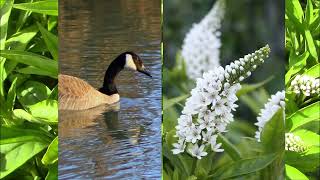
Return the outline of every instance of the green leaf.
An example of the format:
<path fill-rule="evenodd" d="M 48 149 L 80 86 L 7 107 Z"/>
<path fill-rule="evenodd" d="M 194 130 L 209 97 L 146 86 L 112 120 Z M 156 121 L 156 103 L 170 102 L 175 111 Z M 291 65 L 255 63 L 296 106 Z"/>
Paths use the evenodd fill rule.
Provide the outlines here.
<path fill-rule="evenodd" d="M 181 101 L 184 100 L 190 96 L 188 95 L 181 95 L 181 96 L 169 99 L 164 98 L 163 101 L 164 99 L 163 104 L 163 110 L 165 110 L 171 107 Z"/>
<path fill-rule="evenodd" d="M 237 149 L 237 147 L 236 147 L 226 138 L 221 134 L 218 134 L 218 141 L 222 143 L 222 146 L 226 153 L 235 161 L 240 160 L 241 158 L 241 154 Z"/>
<path fill-rule="evenodd" d="M 46 125 L 48 124 L 47 120 L 36 118 L 31 115 L 31 114 L 26 111 L 22 109 L 14 109 L 13 111 L 13 115 L 16 121 L 17 120 L 24 121 L 28 121 L 34 123 L 46 124 Z"/>
<path fill-rule="evenodd" d="M 37 34 L 38 30 L 37 26 L 35 25 L 33 25 L 20 31 L 11 36 L 5 43 L 6 43 L 6 47 L 7 47 L 14 50 L 25 50 L 25 49 L 27 45 L 33 37 Z"/>
<path fill-rule="evenodd" d="M 253 158 L 243 159 L 230 164 L 227 164 L 218 169 L 215 173 L 209 176 L 209 179 L 218 179 L 220 180 L 227 179 L 251 173 L 256 172 L 265 168 L 275 160 L 277 156 L 276 154 L 268 154 L 266 155 L 261 155 Z"/>
<path fill-rule="evenodd" d="M 293 152 L 289 151 L 286 151 L 285 156 L 285 163 L 296 168 L 303 172 L 312 172 L 316 170 L 319 167 L 320 163 L 320 147 L 312 146 L 306 152 L 302 153 Z"/>
<path fill-rule="evenodd" d="M 49 165 L 57 162 L 58 160 L 58 137 L 56 137 L 51 143 L 48 148 L 45 154 L 42 159 L 43 160 L 41 160 L 44 165 Z"/>
<path fill-rule="evenodd" d="M 42 36 L 47 46 L 47 47 L 50 52 L 52 56 L 55 60 L 58 60 L 58 40 L 57 36 L 56 36 L 45 29 L 45 27 L 44 29 L 40 23 L 37 23 L 38 26 L 40 31 L 41 31 Z"/>
<path fill-rule="evenodd" d="M 299 110 L 286 119 L 286 130 L 290 132 L 291 132 L 296 129 L 303 125 L 308 123 L 312 121 L 319 121 L 320 118 L 319 115 L 320 102 L 316 102 L 312 104 Z"/>
<path fill-rule="evenodd" d="M 1 21 L 0 27 L 1 31 L 0 32 L 0 50 L 6 49 L 5 48 L 5 43 L 7 35 L 8 23 L 9 18 L 11 13 L 11 11 L 14 1 L 12 0 L 6 0 L 2 7 L 1 6 L 0 13 L 0 23 Z M 1 58 L 0 61 L 2 60 Z"/>
<path fill-rule="evenodd" d="M 285 133 L 284 126 L 284 118 L 283 109 L 279 109 L 268 122 L 267 122 L 262 130 L 260 138 L 263 145 L 267 153 L 268 152 L 279 152 L 284 151 L 284 137 Z"/>
<path fill-rule="evenodd" d="M 16 143 L 1 145 L 0 148 L 0 152 L 3 156 L 1 158 L 2 167 L 0 171 L 0 179 L 4 178 L 6 176 L 18 168 L 30 159 L 47 147 L 47 144 L 46 144 L 42 142 L 27 142 L 23 143 Z"/>
<path fill-rule="evenodd" d="M 30 113 L 34 118 L 39 119 L 50 124 L 57 124 L 58 122 L 58 102 L 55 100 L 45 100 L 32 105 L 30 105 L 29 108 Z"/>
<path fill-rule="evenodd" d="M 309 131 L 304 129 L 300 129 L 293 132 L 293 133 L 301 138 L 302 141 L 309 146 L 320 146 L 320 136 L 317 134 L 311 131 Z"/>
<path fill-rule="evenodd" d="M 286 8 L 285 9 L 287 14 L 292 14 L 295 18 L 299 20 L 299 22 L 302 22 L 303 15 L 304 13 L 300 3 L 299 0 L 286 0 L 285 3 Z"/>
<path fill-rule="evenodd" d="M 312 21 L 313 23 L 313 7 L 312 2 L 311 0 L 307 0 L 307 4 L 305 12 L 306 18 L 305 17 L 306 23 L 308 26 L 311 25 Z"/>
<path fill-rule="evenodd" d="M 49 88 L 45 85 L 39 82 L 35 81 L 27 81 L 21 86 L 20 86 L 17 92 L 18 99 L 20 103 L 24 106 L 29 106 L 35 104 L 48 98 L 48 97 L 51 92 Z"/>
<path fill-rule="evenodd" d="M 40 69 L 33 66 L 28 66 L 24 68 L 16 69 L 15 71 L 20 73 L 23 74 L 32 74 L 37 75 L 46 76 L 56 79 L 58 78 L 56 74 L 56 73 L 49 72 L 45 70 Z"/>
<path fill-rule="evenodd" d="M 23 51 L 9 50 L 1 50 L 0 52 L 0 56 L 4 57 L 13 61 L 14 61 L 32 66 L 36 67 L 42 70 L 49 71 L 49 72 L 57 75 L 58 73 L 58 65 L 57 61 L 54 61 L 43 56 L 38 55 L 33 53 Z"/>
<path fill-rule="evenodd" d="M 1 128 L 0 126 L 1 133 L 0 144 L 8 144 L 22 142 L 26 142 L 26 141 L 22 139 L 30 139 L 32 136 L 33 140 L 33 141 L 37 141 L 47 143 L 51 142 L 47 135 L 43 132 L 38 130 L 30 129 L 24 129 L 17 127 L 10 127 L 2 126 Z"/>
<path fill-rule="evenodd" d="M 49 166 L 49 170 L 47 175 L 45 179 L 46 180 L 57 180 L 58 178 L 58 163 L 56 163 L 54 164 Z"/>
<path fill-rule="evenodd" d="M 290 54 L 289 60 L 291 62 L 296 62 L 288 71 L 285 76 L 285 83 L 287 84 L 292 76 L 303 69 L 306 66 L 307 60 L 309 56 L 309 52 L 307 51 L 302 54 L 303 55 L 298 56 L 293 54 L 294 53 Z"/>
<path fill-rule="evenodd" d="M 286 175 L 286 179 L 291 180 L 309 180 L 304 174 L 297 169 L 291 166 L 286 164 L 285 167 Z"/>
<path fill-rule="evenodd" d="M 315 65 L 309 69 L 303 74 L 306 75 L 316 78 L 319 78 L 320 76 L 320 64 L 316 64 L 318 65 Z"/>
<path fill-rule="evenodd" d="M 25 3 L 15 4 L 13 7 L 17 9 L 25 10 L 30 11 L 37 13 L 45 14 L 49 15 L 58 16 L 58 1 L 54 0 L 48 0 L 46 1 L 41 1 L 30 3 Z"/>
<path fill-rule="evenodd" d="M 311 56 L 316 60 L 317 63 L 318 61 L 318 57 L 316 48 L 314 43 L 313 38 L 311 34 L 310 30 L 306 29 L 308 30 L 305 30 L 304 37 L 305 35 L 308 51 L 309 51 Z"/>
<path fill-rule="evenodd" d="M 49 99 L 57 100 L 58 98 L 58 85 L 56 85 L 51 92 L 48 98 Z"/>
<path fill-rule="evenodd" d="M 270 77 L 263 81 L 259 83 L 253 84 L 243 84 L 241 85 L 241 89 L 238 91 L 237 91 L 236 95 L 239 97 L 244 94 L 246 94 L 252 91 L 256 90 L 256 89 L 261 87 L 269 82 L 273 79 L 273 76 Z"/>
<path fill-rule="evenodd" d="M 14 1 L 12 0 L 8 0 L 3 3 L 0 10 L 0 33 L 0 50 L 6 49 L 5 48 L 5 43 L 7 36 L 8 22 L 13 4 Z M 3 82 L 5 81 L 4 74 L 6 73 L 4 68 L 5 60 L 4 58 L 0 57 L 0 101 L 1 103 L 5 101 L 4 98 L 5 95 Z"/>
<path fill-rule="evenodd" d="M 6 104 L 7 110 L 11 111 L 13 110 L 16 97 L 16 86 L 17 78 L 15 78 L 11 85 L 11 86 L 8 92 Z"/>

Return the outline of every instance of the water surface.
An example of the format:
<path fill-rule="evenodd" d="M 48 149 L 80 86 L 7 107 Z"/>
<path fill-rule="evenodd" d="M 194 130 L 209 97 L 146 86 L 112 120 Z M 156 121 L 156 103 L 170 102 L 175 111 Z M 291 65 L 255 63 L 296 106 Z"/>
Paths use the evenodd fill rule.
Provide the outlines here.
<path fill-rule="evenodd" d="M 152 79 L 142 74 L 126 70 L 122 71 L 117 78 L 117 87 L 121 97 L 120 102 L 112 106 L 102 106 L 89 110 L 78 112 L 59 112 L 59 179 L 161 179 L 161 135 L 160 131 L 161 123 L 161 68 L 160 45 L 161 40 L 160 27 L 160 0 L 60 0 L 59 4 L 60 8 L 59 25 L 60 59 L 59 64 L 61 73 L 71 75 L 82 78 L 96 88 L 101 86 L 106 68 L 119 53 L 129 50 L 135 52 L 141 56 L 145 65 L 151 71 Z"/>

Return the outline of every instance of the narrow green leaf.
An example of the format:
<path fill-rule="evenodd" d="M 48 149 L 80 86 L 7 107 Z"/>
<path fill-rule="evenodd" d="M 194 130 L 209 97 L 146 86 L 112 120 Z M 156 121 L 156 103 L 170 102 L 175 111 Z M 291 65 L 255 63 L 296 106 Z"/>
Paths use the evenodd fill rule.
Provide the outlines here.
<path fill-rule="evenodd" d="M 318 65 L 315 65 L 309 69 L 303 74 L 306 75 L 316 78 L 319 78 L 320 76 L 320 64 L 316 64 Z"/>
<path fill-rule="evenodd" d="M 35 25 L 33 25 L 20 31 L 11 36 L 5 43 L 8 48 L 8 49 L 15 50 L 25 50 L 25 49 L 27 45 L 33 37 L 37 34 L 38 30 L 37 26 Z"/>
<path fill-rule="evenodd" d="M 51 143 L 48 148 L 45 154 L 42 159 L 43 160 L 41 160 L 44 165 L 49 165 L 54 163 L 58 161 L 58 137 L 56 137 Z"/>
<path fill-rule="evenodd" d="M 286 130 L 290 132 L 291 132 L 296 129 L 303 125 L 308 123 L 312 121 L 318 121 L 320 120 L 319 113 L 320 106 L 320 102 L 316 102 L 312 104 L 299 110 L 286 119 Z"/>
<path fill-rule="evenodd" d="M 11 11 L 14 1 L 12 0 L 6 0 L 0 10 L 0 30 L 1 28 L 0 35 L 0 50 L 6 49 L 5 48 L 5 43 L 7 35 L 8 23 L 9 18 L 11 13 Z M 2 60 L 0 57 L 0 61 Z"/>
<path fill-rule="evenodd" d="M 5 43 L 7 36 L 8 22 L 13 4 L 14 2 L 13 0 L 9 0 L 4 2 L 3 3 L 0 10 L 0 50 L 6 49 L 5 48 Z M 0 102 L 4 102 L 5 96 L 4 88 L 3 83 L 5 79 L 4 76 L 5 72 L 6 74 L 4 67 L 5 63 L 5 59 L 2 57 L 0 57 Z"/>
<path fill-rule="evenodd" d="M 317 63 L 318 61 L 318 57 L 316 48 L 314 43 L 313 38 L 310 31 L 308 30 L 309 29 L 305 30 L 304 36 L 305 36 L 308 49 L 308 52 L 309 50 L 311 56 L 316 60 Z"/>
<path fill-rule="evenodd" d="M 226 153 L 235 161 L 237 161 L 241 159 L 241 154 L 238 150 L 237 147 L 236 147 L 226 138 L 221 134 L 220 135 L 219 133 L 218 138 L 219 136 L 218 141 L 222 143 L 222 146 Z"/>
<path fill-rule="evenodd" d="M 50 52 L 52 56 L 55 60 L 58 60 L 58 39 L 55 35 L 48 31 L 44 28 L 43 28 L 41 24 L 37 22 L 37 24 L 44 40 L 46 44 L 48 49 Z"/>
<path fill-rule="evenodd" d="M 227 179 L 235 177 L 242 175 L 249 174 L 255 172 L 256 172 L 265 168 L 275 160 L 277 156 L 276 154 L 269 154 L 265 155 L 261 155 L 253 158 L 243 159 L 230 164 L 227 164 L 218 169 L 215 173 L 209 176 L 209 179 L 218 179 L 220 180 Z"/>
<path fill-rule="evenodd" d="M 16 69 L 15 71 L 23 74 L 32 74 L 37 75 L 46 76 L 56 79 L 58 78 L 56 74 L 56 73 L 49 72 L 45 70 L 40 69 L 33 66 L 26 66 L 28 67 Z"/>
<path fill-rule="evenodd" d="M 291 180 L 309 180 L 304 174 L 297 169 L 291 166 L 286 164 L 285 167 L 286 175 L 286 179 Z"/>
<path fill-rule="evenodd" d="M 58 66 L 57 61 L 54 61 L 43 56 L 41 56 L 37 54 L 32 53 L 23 51 L 9 50 L 1 50 L 0 52 L 0 56 L 4 57 L 10 60 L 25 64 L 36 67 L 42 70 L 49 71 L 49 72 L 57 75 L 58 73 Z"/>
<path fill-rule="evenodd" d="M 305 12 L 305 17 L 306 15 L 305 19 L 306 21 L 306 25 L 309 25 L 307 26 L 311 25 L 312 21 L 313 23 L 313 7 L 312 2 L 311 0 L 307 0 L 307 4 Z"/>
<path fill-rule="evenodd" d="M 47 175 L 45 179 L 46 180 L 54 180 L 58 179 L 58 163 L 56 163 L 54 164 L 49 166 L 49 170 Z"/>
<path fill-rule="evenodd" d="M 257 89 L 258 88 L 259 88 L 271 81 L 273 78 L 273 76 L 270 77 L 259 83 L 253 84 L 243 84 L 241 85 L 241 89 L 238 91 L 237 91 L 236 95 L 239 97 L 244 94 L 246 94 Z"/>
<path fill-rule="evenodd" d="M 273 116 L 265 125 L 261 133 L 260 139 L 267 153 L 268 152 L 279 152 L 284 151 L 285 142 L 284 141 L 285 130 L 284 127 L 284 116 L 283 109 L 279 109 Z"/>
<path fill-rule="evenodd" d="M 285 84 L 287 84 L 292 76 L 300 71 L 306 66 L 307 60 L 309 56 L 309 52 L 307 51 L 302 54 L 303 55 L 298 56 L 294 55 L 290 55 L 290 58 L 294 58 L 293 59 L 289 61 L 296 62 L 288 71 L 285 76 Z"/>
<path fill-rule="evenodd" d="M 15 78 L 11 85 L 10 89 L 9 89 L 7 97 L 6 106 L 8 111 L 12 111 L 13 110 L 16 97 L 16 86 L 17 78 Z"/>
<path fill-rule="evenodd" d="M 169 99 L 165 99 L 164 97 L 163 101 L 164 99 L 163 104 L 163 110 L 165 110 L 171 107 L 181 101 L 186 99 L 186 98 L 190 96 L 188 95 L 181 95 L 181 96 Z"/>
<path fill-rule="evenodd" d="M 49 15 L 58 16 L 58 1 L 54 0 L 48 0 L 46 1 L 41 1 L 30 3 L 25 3 L 15 4 L 13 7 L 17 9 L 25 10 L 30 11 L 37 13 L 45 14 Z"/>

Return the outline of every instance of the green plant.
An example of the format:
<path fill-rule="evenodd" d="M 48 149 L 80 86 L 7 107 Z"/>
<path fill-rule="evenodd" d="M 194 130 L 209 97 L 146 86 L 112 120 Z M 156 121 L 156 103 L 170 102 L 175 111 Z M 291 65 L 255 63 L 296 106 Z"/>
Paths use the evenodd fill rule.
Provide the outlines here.
<path fill-rule="evenodd" d="M 58 167 L 58 104 L 57 99 L 58 93 L 57 89 L 58 59 L 57 19 L 58 11 L 58 0 L 46 0 L 42 1 L 34 0 L 0 0 L 1 33 L 0 42 L 0 121 L 1 125 L 0 130 L 0 157 L 1 161 L 0 172 L 0 178 L 13 179 L 57 179 Z"/>
<path fill-rule="evenodd" d="M 210 67 L 208 72 L 194 72 L 193 75 L 199 74 L 200 79 L 195 79 L 190 72 L 208 68 L 205 61 L 219 61 L 219 24 L 221 16 L 216 15 L 223 9 L 215 8 L 216 4 L 207 16 L 190 30 L 184 43 L 181 55 L 177 53 L 175 66 L 170 69 L 164 69 L 163 82 L 164 89 L 162 134 L 163 146 L 163 179 L 284 179 L 284 146 L 285 142 L 284 111 L 284 91 L 280 91 L 270 97 L 263 86 L 271 80 L 271 76 L 262 81 L 255 84 L 245 84 L 241 82 L 253 73 L 257 66 L 261 65 L 260 69 L 264 69 L 262 64 L 267 57 L 270 49 L 266 46 L 224 67 Z M 233 104 L 238 98 L 242 105 L 247 105 L 255 115 L 259 114 L 257 120 L 258 130 L 253 126 L 252 119 L 244 114 L 235 112 L 234 119 L 231 113 L 237 105 Z M 219 62 L 211 62 L 211 64 L 219 64 Z M 216 42 L 209 42 L 207 38 Z M 204 58 L 203 54 L 210 54 Z M 228 6 L 225 12 L 228 13 Z M 224 2 L 220 0 L 218 4 Z"/>
<path fill-rule="evenodd" d="M 319 62 L 320 46 L 320 1 L 316 0 L 307 0 L 303 1 L 293 0 L 286 0 L 286 25 L 286 43 L 285 47 L 289 64 L 288 63 L 287 72 L 285 76 L 286 92 L 286 132 L 300 141 L 296 148 L 287 148 L 295 142 L 287 143 L 285 156 L 286 168 L 286 177 L 289 179 L 318 179 L 320 175 L 319 173 L 320 159 L 320 135 L 319 137 L 320 129 L 319 123 L 320 97 L 319 87 L 320 79 L 320 66 Z"/>

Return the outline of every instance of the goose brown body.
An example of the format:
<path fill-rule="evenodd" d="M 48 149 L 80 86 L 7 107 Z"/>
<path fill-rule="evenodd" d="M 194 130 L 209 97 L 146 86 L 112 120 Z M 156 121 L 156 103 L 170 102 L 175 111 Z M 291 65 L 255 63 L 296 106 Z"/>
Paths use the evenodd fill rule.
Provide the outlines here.
<path fill-rule="evenodd" d="M 104 104 L 112 104 L 118 102 L 120 98 L 118 94 L 107 95 L 100 92 L 94 88 L 89 84 L 85 81 L 76 77 L 61 74 L 58 76 L 59 106 L 59 110 L 81 110 L 88 109 Z"/>

